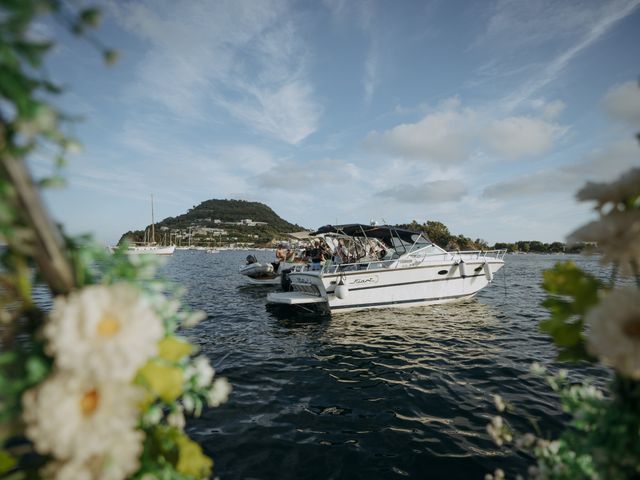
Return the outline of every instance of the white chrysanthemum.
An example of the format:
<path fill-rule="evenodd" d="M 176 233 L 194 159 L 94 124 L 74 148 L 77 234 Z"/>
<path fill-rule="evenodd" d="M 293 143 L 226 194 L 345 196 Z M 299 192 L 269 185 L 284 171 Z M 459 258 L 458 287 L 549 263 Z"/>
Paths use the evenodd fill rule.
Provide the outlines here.
<path fill-rule="evenodd" d="M 100 379 L 109 379 L 130 381 L 141 366 L 157 352 L 157 343 L 164 333 L 162 323 L 146 300 L 134 286 L 124 283 L 107 286 L 89 286 L 66 297 L 56 297 L 50 318 L 44 330 L 48 343 L 48 352 L 55 356 L 58 367 L 83 375 Z"/>
<path fill-rule="evenodd" d="M 624 274 L 632 272 L 631 265 L 633 261 L 640 266 L 640 211 L 636 211 L 624 212 L 615 211 L 603 216 L 600 220 L 592 222 L 573 232 L 568 238 L 568 242 L 596 242 L 603 253 L 602 263 L 617 263 Z"/>
<path fill-rule="evenodd" d="M 82 461 L 75 460 L 50 462 L 41 472 L 43 478 L 54 480 L 124 480 L 139 469 L 139 457 L 142 451 L 142 444 L 139 440 L 137 432 L 129 432 L 128 437 L 124 436 L 114 442 L 110 449 L 106 454 L 93 456 Z M 134 433 L 136 438 L 132 438 Z"/>
<path fill-rule="evenodd" d="M 203 356 L 198 356 L 185 368 L 185 377 L 188 382 L 194 381 L 196 388 L 205 388 L 212 384 L 211 383 L 215 373 L 214 369 L 211 366 L 208 359 Z"/>
<path fill-rule="evenodd" d="M 137 466 L 137 459 L 142 449 L 143 433 L 136 430 L 139 412 L 136 406 L 143 396 L 138 388 L 130 384 L 119 382 L 99 382 L 62 371 L 55 373 L 38 386 L 26 392 L 23 396 L 23 417 L 27 437 L 33 441 L 37 451 L 42 454 L 51 454 L 55 459 L 80 465 L 88 462 L 95 466 L 91 459 L 104 459 L 104 468 L 114 469 L 113 463 L 130 474 Z"/>
<path fill-rule="evenodd" d="M 640 291 L 635 288 L 626 288 L 612 291 L 606 298 L 588 312 L 585 319 L 590 328 L 588 335 L 588 342 L 589 350 L 606 364 L 610 365 L 626 376 L 640 381 Z"/>
<path fill-rule="evenodd" d="M 225 377 L 219 378 L 214 381 L 211 389 L 208 391 L 206 396 L 208 405 L 212 407 L 216 407 L 227 401 L 232 389 L 231 385 Z"/>
<path fill-rule="evenodd" d="M 640 168 L 634 168 L 620 176 L 618 180 L 610 183 L 597 183 L 589 182 L 577 193 L 577 198 L 582 201 L 595 200 L 600 207 L 608 203 L 616 203 L 624 202 L 629 198 L 640 193 Z"/>

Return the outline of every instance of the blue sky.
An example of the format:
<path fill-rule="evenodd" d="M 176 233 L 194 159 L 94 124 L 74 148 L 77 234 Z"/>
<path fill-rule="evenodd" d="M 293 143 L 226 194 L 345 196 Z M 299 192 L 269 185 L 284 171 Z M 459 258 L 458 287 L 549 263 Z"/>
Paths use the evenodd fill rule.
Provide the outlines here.
<path fill-rule="evenodd" d="M 115 66 L 105 67 L 97 50 L 50 23 L 36 24 L 35 33 L 56 37 L 58 44 L 47 65 L 51 76 L 68 88 L 58 103 L 65 111 L 86 117 L 71 129 L 84 145 L 83 153 L 70 157 L 67 188 L 46 194 L 51 211 L 70 233 L 92 232 L 100 242 L 115 243 L 122 232 L 149 224 L 149 195 L 154 193 L 156 218 L 178 215 L 210 197 L 263 201 L 285 219 L 314 229 L 327 223 L 441 221 L 454 233 L 495 242 L 529 239 L 557 241 L 593 216 L 590 206 L 574 201 L 575 192 L 586 180 L 607 181 L 640 162 L 640 148 L 633 135 L 640 130 L 640 57 L 640 0 L 576 1 L 381 1 L 349 0 L 306 1 L 260 0 L 245 1 L 152 0 L 103 3 L 104 20 L 97 36 L 121 55 Z M 47 161 L 40 157 L 32 161 L 38 175 L 46 171 Z"/>

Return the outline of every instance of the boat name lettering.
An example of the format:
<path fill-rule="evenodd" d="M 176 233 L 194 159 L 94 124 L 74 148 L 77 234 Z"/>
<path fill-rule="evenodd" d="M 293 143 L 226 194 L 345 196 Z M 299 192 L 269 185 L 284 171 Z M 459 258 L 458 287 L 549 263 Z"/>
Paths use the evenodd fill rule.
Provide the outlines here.
<path fill-rule="evenodd" d="M 369 276 L 371 277 L 363 278 L 356 278 L 349 284 L 353 285 L 372 284 L 374 284 L 378 283 L 378 277 L 376 276 Z"/>

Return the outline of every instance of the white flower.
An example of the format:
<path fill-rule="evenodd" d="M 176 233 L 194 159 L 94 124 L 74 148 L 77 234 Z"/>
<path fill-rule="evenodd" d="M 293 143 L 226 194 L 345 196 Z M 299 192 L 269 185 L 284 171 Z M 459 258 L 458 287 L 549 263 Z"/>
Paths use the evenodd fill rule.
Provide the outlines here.
<path fill-rule="evenodd" d="M 589 325 L 588 338 L 588 346 L 590 351 L 605 363 L 613 367 L 623 374 L 636 380 L 640 380 L 640 291 L 636 288 L 629 287 L 621 289 L 614 290 L 597 305 L 586 313 L 585 321 Z"/>
<path fill-rule="evenodd" d="M 503 436 L 505 430 L 503 420 L 501 416 L 496 416 L 491 419 L 491 421 L 486 427 L 487 432 L 491 437 L 496 445 L 501 446 L 504 442 Z"/>
<path fill-rule="evenodd" d="M 593 200 L 597 201 L 599 208 L 607 203 L 616 203 L 624 202 L 629 198 L 640 193 L 640 168 L 634 168 L 620 176 L 618 180 L 611 183 L 596 183 L 590 182 L 578 192 L 577 198 L 582 201 Z"/>
<path fill-rule="evenodd" d="M 55 459 L 63 461 L 67 468 L 75 468 L 86 463 L 96 471 L 116 470 L 125 472 L 119 478 L 137 469 L 137 460 L 142 448 L 143 433 L 136 430 L 138 411 L 136 405 L 142 397 L 139 389 L 129 384 L 118 382 L 98 382 L 91 379 L 76 376 L 68 372 L 56 372 L 38 386 L 23 394 L 23 417 L 27 437 L 33 441 L 37 451 L 42 454 L 51 454 Z"/>
<path fill-rule="evenodd" d="M 184 408 L 184 409 L 188 414 L 192 414 L 194 411 L 196 407 L 196 403 L 194 399 L 191 395 L 187 394 L 185 394 L 182 398 L 182 404 Z"/>
<path fill-rule="evenodd" d="M 543 375 L 546 371 L 546 368 L 543 366 L 538 362 L 533 362 L 530 366 L 530 372 L 535 375 L 539 376 Z"/>
<path fill-rule="evenodd" d="M 536 438 L 534 434 L 530 433 L 527 433 L 522 436 L 517 438 L 515 443 L 516 447 L 521 449 L 523 448 L 528 449 L 532 447 L 533 447 L 536 442 Z"/>
<path fill-rule="evenodd" d="M 232 389 L 231 385 L 226 378 L 219 378 L 214 381 L 211 389 L 208 391 L 206 396 L 208 405 L 212 407 L 216 407 L 227 401 Z"/>
<path fill-rule="evenodd" d="M 163 417 L 163 413 L 161 408 L 157 406 L 150 406 L 144 414 L 142 418 L 143 423 L 148 426 L 157 424 L 161 421 Z"/>
<path fill-rule="evenodd" d="M 215 372 L 211 366 L 207 358 L 203 356 L 198 356 L 185 368 L 185 377 L 187 382 L 194 381 L 196 388 L 205 388 L 210 386 Z"/>
<path fill-rule="evenodd" d="M 143 448 L 131 448 L 131 439 L 124 437 L 119 441 L 114 442 L 109 452 L 103 455 L 96 455 L 82 461 L 77 460 L 59 461 L 50 462 L 41 470 L 42 478 L 56 480 L 123 480 L 139 469 L 139 462 L 138 458 Z"/>
<path fill-rule="evenodd" d="M 614 263 L 618 265 L 623 273 L 633 273 L 631 268 L 632 262 L 640 266 L 640 210 L 623 212 L 615 211 L 603 216 L 598 220 L 590 223 L 576 230 L 568 238 L 568 242 L 596 242 L 603 253 L 600 263 Z"/>
<path fill-rule="evenodd" d="M 188 313 L 182 322 L 182 326 L 186 328 L 190 328 L 195 326 L 203 320 L 207 318 L 207 313 L 201 310 Z"/>
<path fill-rule="evenodd" d="M 59 297 L 55 299 L 49 322 L 45 325 L 44 333 L 48 341 L 48 353 L 54 355 L 58 367 L 82 375 L 100 379 L 111 379 L 130 382 L 136 372 L 157 350 L 157 343 L 163 334 L 163 325 L 146 300 L 134 286 L 126 283 L 120 283 L 109 286 L 91 286 L 70 294 L 67 298 Z"/>
<path fill-rule="evenodd" d="M 184 428 L 186 423 L 183 411 L 183 409 L 179 406 L 176 410 L 170 413 L 167 417 L 167 423 L 171 426 L 181 430 Z"/>

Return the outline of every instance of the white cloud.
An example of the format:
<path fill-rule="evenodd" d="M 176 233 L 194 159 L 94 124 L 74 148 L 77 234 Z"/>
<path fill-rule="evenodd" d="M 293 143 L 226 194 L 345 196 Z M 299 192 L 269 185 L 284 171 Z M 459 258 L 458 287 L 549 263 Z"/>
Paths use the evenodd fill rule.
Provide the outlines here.
<path fill-rule="evenodd" d="M 640 127 L 640 83 L 631 81 L 623 84 L 614 86 L 608 90 L 603 100 L 603 106 L 605 110 L 613 119 L 624 122 L 629 123 L 632 127 L 636 128 Z"/>
<path fill-rule="evenodd" d="M 486 132 L 486 139 L 489 146 L 495 151 L 511 159 L 516 159 L 521 157 L 537 155 L 549 150 L 553 143 L 554 139 L 562 135 L 567 129 L 541 119 L 521 116 L 513 116 L 491 122 Z"/>
<path fill-rule="evenodd" d="M 564 102 L 560 100 L 556 100 L 548 102 L 542 99 L 536 99 L 531 102 L 532 108 L 541 114 L 545 120 L 554 120 L 565 110 L 566 106 Z"/>
<path fill-rule="evenodd" d="M 380 151 L 412 160 L 417 160 L 440 166 L 448 166 L 469 160 L 475 152 L 486 149 L 506 159 L 516 159 L 538 155 L 548 151 L 556 140 L 566 132 L 567 128 L 557 123 L 532 116 L 512 116 L 494 119 L 493 113 L 461 107 L 459 99 L 455 97 L 444 102 L 434 111 L 427 114 L 418 122 L 401 124 L 383 132 L 370 132 L 364 140 L 365 147 L 372 151 Z M 552 108 L 560 110 L 559 104 L 554 104 Z"/>
<path fill-rule="evenodd" d="M 316 130 L 322 110 L 314 98 L 314 92 L 307 69 L 307 54 L 304 41 L 298 33 L 294 18 L 283 1 L 272 0 L 256 3 L 248 0 L 211 2 L 190 0 L 173 1 L 165 0 L 151 3 L 114 3 L 114 12 L 119 23 L 131 33 L 143 39 L 149 46 L 138 68 L 136 85 L 131 88 L 134 99 L 146 99 L 161 104 L 179 118 L 197 120 L 210 116 L 215 107 L 221 107 L 237 119 L 257 131 L 291 144 L 297 144 Z"/>
<path fill-rule="evenodd" d="M 622 0 L 579 2 L 555 2 L 550 0 L 531 2 L 524 2 L 516 0 L 503 0 L 496 2 L 493 14 L 488 22 L 486 31 L 476 41 L 476 45 L 486 49 L 495 44 L 500 46 L 506 61 L 500 61 L 498 71 L 509 71 L 513 69 L 511 63 L 521 64 L 522 58 L 521 52 L 525 49 L 532 51 L 536 47 L 544 46 L 553 42 L 554 46 L 559 44 L 564 45 L 552 57 L 538 60 L 542 67 L 537 69 L 522 86 L 509 94 L 503 100 L 503 106 L 508 111 L 515 109 L 557 78 L 575 57 L 594 44 L 610 31 L 617 23 L 632 13 L 640 4 L 640 0 Z M 512 53 L 506 56 L 504 49 Z"/>
<path fill-rule="evenodd" d="M 467 193 L 467 188 L 465 184 L 456 180 L 436 180 L 416 185 L 410 184 L 401 184 L 377 193 L 378 196 L 388 197 L 402 202 L 411 203 L 440 203 L 458 201 Z"/>
<path fill-rule="evenodd" d="M 459 110 L 459 100 L 455 99 L 442 105 L 439 111 L 428 114 L 416 123 L 408 123 L 399 125 L 385 132 L 370 132 L 365 139 L 364 146 L 372 150 L 377 150 L 411 159 L 420 160 L 435 164 L 444 165 L 461 162 L 467 159 L 470 153 L 470 143 L 477 128 L 475 124 L 475 113 L 470 110 Z"/>
<path fill-rule="evenodd" d="M 372 0 L 323 0 L 325 7 L 329 9 L 333 18 L 336 23 L 342 24 L 352 19 L 355 27 L 363 33 L 368 43 L 368 47 L 367 52 L 363 55 L 364 59 L 362 85 L 363 83 L 363 98 L 366 106 L 370 105 L 374 94 L 379 82 L 378 76 L 379 72 L 380 55 L 377 38 L 378 32 L 374 25 L 375 15 L 375 8 Z"/>
<path fill-rule="evenodd" d="M 334 159 L 322 159 L 304 163 L 300 163 L 293 161 L 285 161 L 260 174 L 255 177 L 259 187 L 271 189 L 290 190 L 303 190 L 316 189 L 323 186 L 329 186 L 348 183 L 360 177 L 359 169 L 353 164 Z"/>
<path fill-rule="evenodd" d="M 636 141 L 631 138 L 610 144 L 607 148 L 591 152 L 586 158 L 580 161 L 557 168 L 547 169 L 510 179 L 487 186 L 484 190 L 483 197 L 491 199 L 507 199 L 531 196 L 545 196 L 561 193 L 573 195 L 587 180 L 600 181 L 611 181 L 630 168 L 637 165 L 640 152 Z"/>
<path fill-rule="evenodd" d="M 365 70 L 363 84 L 364 82 L 364 96 L 365 104 L 368 105 L 371 103 L 377 84 L 378 52 L 373 41 L 372 43 L 366 57 L 364 66 Z"/>

